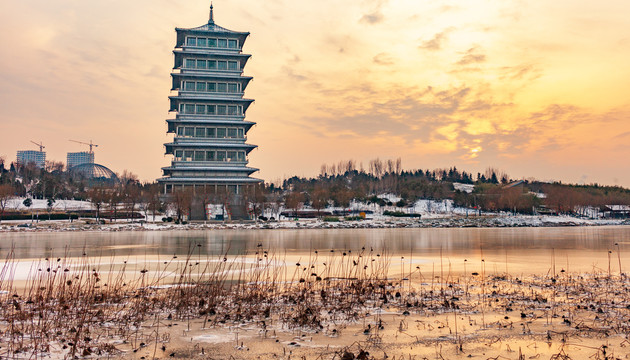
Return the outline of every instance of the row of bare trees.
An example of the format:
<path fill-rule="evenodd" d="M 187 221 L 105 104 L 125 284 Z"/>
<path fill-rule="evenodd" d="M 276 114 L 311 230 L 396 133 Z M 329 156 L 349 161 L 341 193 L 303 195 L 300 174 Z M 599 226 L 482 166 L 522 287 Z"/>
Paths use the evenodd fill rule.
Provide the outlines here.
<path fill-rule="evenodd" d="M 611 205 L 630 205 L 630 190 L 624 188 L 618 187 L 586 186 L 569 186 L 556 183 L 554 184 L 545 184 L 541 186 L 542 190 L 546 196 L 544 204 L 560 213 L 581 212 L 585 212 L 588 207 L 601 208 Z"/>
<path fill-rule="evenodd" d="M 543 208 L 554 213 L 563 214 L 576 214 L 584 216 L 588 215 L 589 210 L 598 212 L 611 205 L 630 205 L 630 190 L 618 187 L 604 187 L 596 185 L 570 185 L 555 183 L 524 182 L 516 186 L 509 186 L 498 184 L 477 184 L 473 193 L 469 194 L 456 192 L 452 195 L 456 205 L 483 209 L 489 211 L 506 211 L 522 213 L 529 213 Z"/>
<path fill-rule="evenodd" d="M 472 174 L 460 171 L 455 168 L 445 169 L 408 171 L 400 169 L 400 160 L 383 161 L 377 159 L 370 161 L 369 171 L 356 170 L 355 161 L 345 161 L 335 165 L 322 165 L 322 170 L 317 178 L 290 178 L 284 181 L 282 188 L 285 192 L 285 208 L 297 210 L 298 204 L 307 204 L 319 211 L 329 203 L 339 207 L 346 207 L 352 199 L 368 202 L 376 201 L 374 195 L 384 193 L 391 193 L 401 196 L 407 205 L 418 199 L 453 199 L 456 205 L 480 209 L 487 211 L 508 211 L 518 213 L 530 213 L 543 210 L 559 213 L 570 213 L 586 215 L 587 211 L 598 211 L 609 205 L 630 205 L 630 190 L 619 187 L 593 185 L 574 185 L 558 183 L 544 183 L 533 180 L 516 182 L 512 181 L 504 171 L 491 167 L 487 168 L 484 173 L 478 173 L 474 182 Z M 453 182 L 474 184 L 475 188 L 473 193 L 454 191 Z"/>
<path fill-rule="evenodd" d="M 369 161 L 368 166 L 367 173 L 377 178 L 379 178 L 386 174 L 400 174 L 402 171 L 402 158 L 382 160 L 377 158 Z M 362 162 L 360 162 L 357 168 L 357 162 L 351 159 L 349 160 L 341 161 L 336 164 L 322 164 L 320 171 L 320 176 L 324 177 L 342 175 L 352 172 L 366 172 Z"/>
<path fill-rule="evenodd" d="M 133 217 L 133 213 L 137 210 L 141 211 L 146 218 L 152 213 L 154 221 L 157 213 L 163 210 L 163 205 L 160 195 L 160 187 L 156 184 L 148 184 L 141 186 L 133 181 L 124 185 L 116 186 L 97 186 L 88 190 L 88 197 L 95 211 L 97 220 L 101 219 L 103 210 L 107 210 L 110 220 L 118 218 L 120 209 L 128 216 Z"/>

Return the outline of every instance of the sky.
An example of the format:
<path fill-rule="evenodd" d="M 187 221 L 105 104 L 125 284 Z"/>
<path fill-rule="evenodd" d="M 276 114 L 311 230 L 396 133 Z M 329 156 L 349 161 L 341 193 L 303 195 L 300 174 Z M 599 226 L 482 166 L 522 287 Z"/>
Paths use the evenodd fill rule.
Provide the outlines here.
<path fill-rule="evenodd" d="M 402 159 L 403 169 L 456 168 L 476 173 L 494 166 L 516 179 L 533 178 L 574 183 L 597 183 L 630 187 L 630 16 L 630 3 L 626 0 L 597 2 L 588 0 L 471 1 L 363 0 L 350 1 L 318 0 L 215 0 L 214 5 L 215 23 L 228 29 L 251 32 L 243 51 L 252 55 L 243 74 L 254 77 L 244 96 L 256 100 L 247 113 L 247 120 L 258 123 L 248 134 L 248 142 L 259 146 L 249 156 L 250 166 L 261 169 L 254 176 L 273 183 L 291 176 L 317 176 L 322 165 L 352 159 L 367 168 L 370 159 Z M 208 22 L 209 0 L 1 0 L 0 11 L 0 155 L 13 162 L 17 150 L 38 148 L 29 141 L 44 142 L 49 160 L 65 161 L 66 152 L 88 150 L 69 139 L 96 143 L 96 161 L 120 173 L 127 169 L 148 182 L 161 176 L 160 168 L 171 163 L 162 146 L 174 136 L 166 133 L 166 120 L 175 116 L 168 111 L 176 27 L 195 27 Z"/>

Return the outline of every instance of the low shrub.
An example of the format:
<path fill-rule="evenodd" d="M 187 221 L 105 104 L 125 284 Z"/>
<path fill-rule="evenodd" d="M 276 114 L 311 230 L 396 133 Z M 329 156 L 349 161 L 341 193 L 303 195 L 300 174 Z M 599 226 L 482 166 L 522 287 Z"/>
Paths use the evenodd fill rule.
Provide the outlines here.
<path fill-rule="evenodd" d="M 345 217 L 345 220 L 348 221 L 360 221 L 364 219 L 363 217 L 359 216 L 349 216 Z"/>
<path fill-rule="evenodd" d="M 387 210 L 382 213 L 386 216 L 401 217 L 420 218 L 421 216 L 420 214 L 410 213 L 406 213 L 399 211 L 389 211 Z"/>
<path fill-rule="evenodd" d="M 31 218 L 41 221 L 48 220 L 61 220 L 74 219 L 78 219 L 78 215 L 76 214 L 53 213 L 49 215 L 48 213 L 39 213 L 39 215 L 36 214 L 32 216 L 31 214 L 6 214 L 0 217 L 1 220 L 31 220 Z"/>

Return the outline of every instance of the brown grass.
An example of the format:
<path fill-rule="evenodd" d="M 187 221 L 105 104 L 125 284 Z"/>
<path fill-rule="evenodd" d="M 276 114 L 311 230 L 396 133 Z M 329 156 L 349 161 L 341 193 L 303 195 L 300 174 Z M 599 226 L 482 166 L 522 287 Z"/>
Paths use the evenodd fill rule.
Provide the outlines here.
<path fill-rule="evenodd" d="M 280 326 L 289 331 L 300 329 L 336 336 L 347 323 L 360 322 L 377 309 L 385 309 L 405 315 L 410 313 L 429 315 L 452 313 L 456 321 L 430 325 L 452 329 L 451 336 L 444 339 L 461 349 L 465 340 L 458 331 L 457 318 L 488 311 L 505 314 L 504 320 L 480 324 L 485 328 L 513 328 L 518 321 L 524 335 L 528 334 L 528 321 L 538 319 L 566 325 L 566 331 L 547 331 L 548 339 L 560 338 L 564 341 L 579 336 L 604 337 L 614 334 L 630 335 L 630 285 L 623 274 L 615 275 L 609 271 L 580 274 L 557 273 L 520 279 L 506 275 L 471 275 L 455 276 L 441 266 L 439 275 L 427 282 L 417 266 L 402 275 L 390 276 L 391 255 L 373 249 L 313 251 L 307 258 L 287 265 L 287 259 L 273 254 L 259 245 L 253 256 L 232 256 L 203 257 L 195 246 L 181 260 L 174 256 L 156 268 L 138 268 L 97 258 L 52 258 L 33 263 L 26 285 L 19 292 L 13 280 L 17 263 L 10 251 L 0 272 L 0 357 L 35 357 L 50 353 L 59 353 L 69 358 L 88 355 L 115 356 L 123 349 L 134 351 L 151 346 L 154 352 L 169 342 L 169 329 L 175 321 L 188 323 L 188 331 L 194 321 L 203 320 L 203 328 L 248 323 L 257 324 L 266 336 L 267 329 Z M 373 346 L 379 346 L 382 323 L 377 315 L 374 324 L 366 324 L 364 333 Z M 397 326 L 402 334 L 409 326 L 402 320 Z M 358 348 L 352 352 L 355 356 L 365 350 Z M 344 356 L 344 351 L 335 354 L 339 359 Z"/>

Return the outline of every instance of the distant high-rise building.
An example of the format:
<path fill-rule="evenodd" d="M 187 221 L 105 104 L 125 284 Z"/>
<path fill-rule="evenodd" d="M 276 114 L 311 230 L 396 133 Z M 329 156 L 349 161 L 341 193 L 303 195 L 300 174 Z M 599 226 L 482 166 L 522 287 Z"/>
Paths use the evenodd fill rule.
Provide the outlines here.
<path fill-rule="evenodd" d="M 167 154 L 175 156 L 171 165 L 162 169 L 164 176 L 157 181 L 162 184 L 165 195 L 175 191 L 190 190 L 193 194 L 214 197 L 214 202 L 226 204 L 233 217 L 247 217 L 243 195 L 262 180 L 249 177 L 259 169 L 248 167 L 247 154 L 257 146 L 248 144 L 246 134 L 255 123 L 245 120 L 245 112 L 254 100 L 243 98 L 244 91 L 252 77 L 243 76 L 243 69 L 251 55 L 242 53 L 242 47 L 249 33 L 229 30 L 215 24 L 211 5 L 209 23 L 195 28 L 176 28 L 177 37 L 174 53 L 174 70 L 172 74 L 172 90 L 177 90 L 177 95 L 170 97 L 170 111 L 176 112 L 175 118 L 167 120 L 168 133 L 174 133 L 174 141 L 165 144 Z"/>
<path fill-rule="evenodd" d="M 17 153 L 17 163 L 23 165 L 30 163 L 34 163 L 38 168 L 44 168 L 46 159 L 46 152 L 42 151 L 30 150 L 18 150 Z"/>
<path fill-rule="evenodd" d="M 92 152 L 82 151 L 84 152 L 67 152 L 67 170 L 75 166 L 88 163 L 94 163 L 94 153 Z"/>

